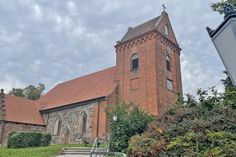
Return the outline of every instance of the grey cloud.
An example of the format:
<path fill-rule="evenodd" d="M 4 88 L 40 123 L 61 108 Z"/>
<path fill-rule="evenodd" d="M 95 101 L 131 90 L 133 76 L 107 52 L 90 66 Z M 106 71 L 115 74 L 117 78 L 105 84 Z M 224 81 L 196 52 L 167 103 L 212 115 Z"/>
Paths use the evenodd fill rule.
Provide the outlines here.
<path fill-rule="evenodd" d="M 93 0 L 89 1 L 83 0 L 72 0 L 68 1 L 64 0 L 53 0 L 49 1 L 45 0 L 34 1 L 30 0 L 18 0 L 14 1 L 0 0 L 0 61 L 2 65 L 0 71 L 0 86 L 9 90 L 12 87 L 24 86 L 30 84 L 44 83 L 48 90 L 58 83 L 67 80 L 108 67 L 115 65 L 115 42 L 121 38 L 129 26 L 134 26 L 159 15 L 162 10 L 161 5 L 163 1 L 152 0 L 148 1 L 138 0 L 98 0 Z M 210 0 L 201 1 L 197 0 L 174 0 L 166 2 L 167 9 L 178 40 L 182 49 L 182 71 L 184 88 L 184 92 L 194 93 L 197 88 L 207 88 L 207 87 L 220 84 L 220 79 L 224 77 L 222 73 L 224 68 L 205 30 L 205 26 L 209 25 L 214 27 L 222 21 L 221 16 L 211 11 L 210 4 Z"/>

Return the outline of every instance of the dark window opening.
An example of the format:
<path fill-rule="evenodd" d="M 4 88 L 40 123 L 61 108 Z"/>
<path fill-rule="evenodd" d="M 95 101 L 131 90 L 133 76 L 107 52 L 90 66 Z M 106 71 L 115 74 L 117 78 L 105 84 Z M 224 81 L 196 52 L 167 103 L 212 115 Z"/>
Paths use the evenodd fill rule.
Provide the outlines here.
<path fill-rule="evenodd" d="M 170 50 L 171 49 L 167 48 L 166 53 L 166 69 L 171 72 L 171 63 Z"/>
<path fill-rule="evenodd" d="M 139 63 L 139 62 L 138 58 L 134 59 L 132 61 L 132 70 L 138 69 Z"/>
<path fill-rule="evenodd" d="M 133 70 L 137 70 L 139 66 L 139 58 L 137 54 L 136 54 L 132 56 L 131 63 L 131 72 Z"/>

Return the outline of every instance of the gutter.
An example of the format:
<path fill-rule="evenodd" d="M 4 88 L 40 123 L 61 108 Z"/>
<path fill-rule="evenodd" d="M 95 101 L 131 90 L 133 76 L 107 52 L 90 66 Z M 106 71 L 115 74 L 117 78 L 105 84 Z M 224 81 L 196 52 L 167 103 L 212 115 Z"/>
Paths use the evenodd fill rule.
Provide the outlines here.
<path fill-rule="evenodd" d="M 53 111 L 57 111 L 64 110 L 69 108 L 73 108 L 75 107 L 87 105 L 89 101 L 90 103 L 92 102 L 96 102 L 100 100 L 106 100 L 107 97 L 106 96 L 102 96 L 97 98 L 87 100 L 85 101 L 78 102 L 69 104 L 67 104 L 60 106 L 51 108 L 45 109 L 40 110 L 39 112 L 43 114 L 52 112 Z"/>

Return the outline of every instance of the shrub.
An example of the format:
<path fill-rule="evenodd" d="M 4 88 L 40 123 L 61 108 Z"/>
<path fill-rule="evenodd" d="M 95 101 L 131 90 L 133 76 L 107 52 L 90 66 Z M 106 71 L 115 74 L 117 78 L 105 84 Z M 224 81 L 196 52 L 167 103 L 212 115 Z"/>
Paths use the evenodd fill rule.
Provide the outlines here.
<path fill-rule="evenodd" d="M 51 134 L 42 134 L 41 141 L 40 142 L 40 146 L 48 146 L 50 144 L 51 138 Z"/>
<path fill-rule="evenodd" d="M 118 104 L 113 108 L 108 111 L 108 116 L 110 121 L 111 137 L 111 141 L 110 145 L 112 151 L 123 152 L 127 153 L 128 142 L 133 135 L 143 133 L 148 126 L 148 124 L 154 120 L 154 117 L 145 112 L 140 108 L 136 105 L 132 103 L 121 103 L 119 104 Z M 113 121 L 113 115 L 117 116 L 117 121 Z"/>
<path fill-rule="evenodd" d="M 49 145 L 51 140 L 51 136 L 50 134 L 46 134 L 35 132 L 13 132 L 9 134 L 8 141 L 8 148 L 21 148 L 34 147 L 43 146 L 47 146 Z"/>
<path fill-rule="evenodd" d="M 161 156 L 199 156 L 204 157 L 211 156 L 209 157 L 220 156 L 235 156 L 236 152 L 236 124 L 235 126 L 236 118 L 236 110 L 234 101 L 230 101 L 235 99 L 233 91 L 223 95 L 217 92 L 213 88 L 209 91 L 198 91 L 199 100 L 195 100 L 192 96 L 188 95 L 186 100 L 181 99 L 177 104 L 173 106 L 163 115 L 157 118 L 156 121 L 151 124 L 145 133 L 140 136 L 135 136 L 131 138 L 128 150 L 129 156 L 133 157 L 140 156 L 138 157 Z M 228 99 L 226 102 L 226 96 Z"/>

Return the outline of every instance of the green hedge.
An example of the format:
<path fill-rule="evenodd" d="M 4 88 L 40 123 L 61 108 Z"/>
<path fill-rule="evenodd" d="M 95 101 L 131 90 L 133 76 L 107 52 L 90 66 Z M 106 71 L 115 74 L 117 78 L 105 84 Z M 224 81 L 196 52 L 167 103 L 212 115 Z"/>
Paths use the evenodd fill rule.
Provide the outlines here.
<path fill-rule="evenodd" d="M 8 148 L 24 148 L 31 147 L 48 146 L 50 143 L 51 139 L 51 135 L 49 134 L 40 133 L 36 132 L 13 132 L 9 134 L 8 139 Z"/>

